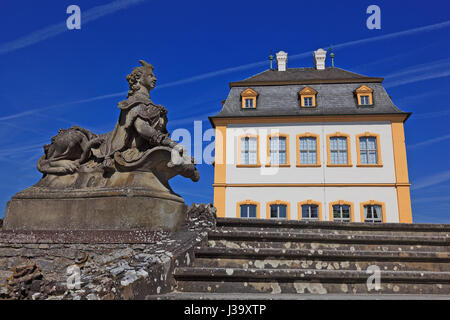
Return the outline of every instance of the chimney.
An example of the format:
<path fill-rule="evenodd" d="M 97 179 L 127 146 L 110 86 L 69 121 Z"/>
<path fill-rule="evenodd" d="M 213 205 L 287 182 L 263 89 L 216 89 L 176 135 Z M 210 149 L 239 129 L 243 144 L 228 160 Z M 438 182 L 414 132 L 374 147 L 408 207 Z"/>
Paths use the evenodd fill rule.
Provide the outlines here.
<path fill-rule="evenodd" d="M 278 51 L 280 52 L 276 53 L 277 63 L 278 67 L 278 71 L 286 71 L 287 61 L 287 53 L 283 51 Z"/>
<path fill-rule="evenodd" d="M 316 70 L 325 70 L 325 63 L 326 55 L 326 51 L 320 48 L 318 50 L 314 51 L 314 61 Z"/>

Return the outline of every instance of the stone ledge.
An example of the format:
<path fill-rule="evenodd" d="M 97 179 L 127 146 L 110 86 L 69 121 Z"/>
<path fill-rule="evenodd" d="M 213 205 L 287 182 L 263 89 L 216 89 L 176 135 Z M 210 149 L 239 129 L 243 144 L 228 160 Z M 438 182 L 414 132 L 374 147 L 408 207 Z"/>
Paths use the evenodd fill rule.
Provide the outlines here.
<path fill-rule="evenodd" d="M 65 244 L 88 244 L 92 243 L 101 244 L 143 244 L 156 243 L 168 235 L 167 232 L 160 231 L 138 230 L 85 230 L 63 231 L 53 230 L 25 231 L 10 231 L 4 230 L 0 232 L 0 246 L 3 244 L 56 244 L 60 243 Z"/>

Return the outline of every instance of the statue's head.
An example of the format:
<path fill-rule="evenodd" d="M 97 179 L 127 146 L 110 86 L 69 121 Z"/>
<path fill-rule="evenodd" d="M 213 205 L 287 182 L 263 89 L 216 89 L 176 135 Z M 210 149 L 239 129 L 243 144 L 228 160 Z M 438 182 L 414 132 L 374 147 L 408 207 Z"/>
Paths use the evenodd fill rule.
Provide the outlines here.
<path fill-rule="evenodd" d="M 142 60 L 139 60 L 142 66 L 140 67 L 133 68 L 132 72 L 126 77 L 129 84 L 129 88 L 128 97 L 132 95 L 136 92 L 142 88 L 144 88 L 149 91 L 153 89 L 156 85 L 156 78 L 153 72 L 153 66 Z"/>

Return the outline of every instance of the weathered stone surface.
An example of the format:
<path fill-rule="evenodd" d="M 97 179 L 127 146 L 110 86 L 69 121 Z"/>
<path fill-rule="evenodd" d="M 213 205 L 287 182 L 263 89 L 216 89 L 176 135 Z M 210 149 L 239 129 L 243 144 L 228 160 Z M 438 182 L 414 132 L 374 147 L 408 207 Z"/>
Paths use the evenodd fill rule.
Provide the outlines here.
<path fill-rule="evenodd" d="M 193 265 L 194 257 L 194 248 L 205 243 L 208 229 L 197 224 L 189 227 L 186 225 L 176 233 L 144 230 L 124 231 L 22 231 L 18 232 L 0 231 L 0 299 L 31 299 L 38 300 L 47 299 L 51 300 L 58 299 L 143 299 L 147 296 L 167 293 L 173 291 L 175 284 L 172 271 L 177 267 Z M 69 288 L 66 281 L 79 269 L 80 281 L 79 287 Z M 10 281 L 14 274 L 21 274 L 15 278 L 14 283 Z M 210 210 L 210 206 L 198 206 Z"/>
<path fill-rule="evenodd" d="M 283 295 L 375 295 L 431 295 L 450 296 L 450 248 L 449 225 L 418 225 L 380 224 L 376 225 L 349 223 L 309 222 L 276 220 L 232 219 L 217 219 L 216 229 L 208 232 L 208 241 L 194 250 L 195 260 L 191 266 L 176 267 L 174 276 L 177 284 L 174 293 L 161 297 L 148 295 L 148 299 L 183 297 L 187 298 L 202 297 L 207 299 L 212 294 L 221 294 L 215 296 L 233 298 L 240 294 L 243 299 L 248 295 L 262 294 L 274 299 L 282 299 Z M 378 270 L 381 285 L 376 288 L 368 286 L 369 277 L 374 274 L 368 270 Z"/>
<path fill-rule="evenodd" d="M 209 204 L 197 204 L 193 203 L 187 211 L 187 218 L 186 220 L 188 227 L 196 229 L 200 228 L 215 229 L 216 225 L 217 216 L 216 215 L 216 208 Z"/>
<path fill-rule="evenodd" d="M 48 199 L 39 198 L 31 199 L 11 199 L 8 204 L 6 213 L 8 217 L 6 230 L 112 230 L 117 229 L 126 230 L 139 229 L 173 231 L 179 229 L 185 220 L 186 212 L 186 206 L 181 198 L 164 198 L 148 196 L 126 196 L 130 193 L 126 190 L 121 192 L 123 196 L 115 196 L 92 198 L 86 197 L 82 198 Z"/>
<path fill-rule="evenodd" d="M 134 68 L 127 78 L 130 89 L 126 100 L 119 102 L 120 116 L 113 131 L 100 135 L 78 126 L 60 130 L 51 140 L 51 144 L 44 146 L 44 155 L 38 160 L 37 167 L 43 174 L 42 179 L 33 186 L 14 195 L 7 205 L 4 230 L 76 230 L 139 229 L 175 231 L 180 228 L 185 218 L 186 208 L 183 199 L 174 193 L 169 184 L 169 180 L 178 174 L 198 182 L 199 176 L 194 160 L 181 145 L 171 139 L 167 130 L 167 111 L 163 106 L 154 104 L 150 98 L 149 91 L 155 87 L 156 81 L 153 71 L 153 66 L 141 60 L 142 67 Z"/>

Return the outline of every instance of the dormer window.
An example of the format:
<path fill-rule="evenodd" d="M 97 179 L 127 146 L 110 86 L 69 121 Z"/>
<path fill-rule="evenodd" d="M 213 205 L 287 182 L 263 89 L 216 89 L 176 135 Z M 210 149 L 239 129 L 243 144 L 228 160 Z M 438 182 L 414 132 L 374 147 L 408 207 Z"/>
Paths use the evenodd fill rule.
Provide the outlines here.
<path fill-rule="evenodd" d="M 373 89 L 365 85 L 362 85 L 362 86 L 355 90 L 358 105 L 361 106 L 368 106 L 373 105 Z"/>
<path fill-rule="evenodd" d="M 307 86 L 299 92 L 300 102 L 301 107 L 316 107 L 316 99 L 317 91 Z"/>
<path fill-rule="evenodd" d="M 303 98 L 304 102 L 304 106 L 307 107 L 312 107 L 313 105 L 313 98 L 311 97 L 305 97 Z"/>
<path fill-rule="evenodd" d="M 258 94 L 256 91 L 250 88 L 248 88 L 241 92 L 242 108 L 243 109 L 252 109 L 256 108 L 256 101 Z"/>
<path fill-rule="evenodd" d="M 254 99 L 252 98 L 245 98 L 244 100 L 245 108 L 253 108 L 254 106 Z"/>
<path fill-rule="evenodd" d="M 360 98 L 360 104 L 363 105 L 370 105 L 370 101 L 369 96 L 365 95 L 361 95 Z"/>

